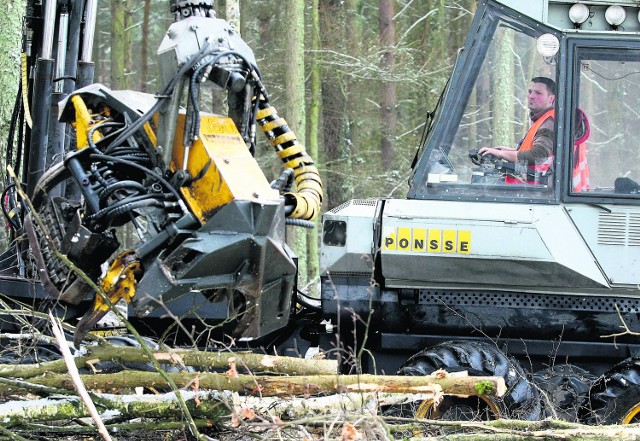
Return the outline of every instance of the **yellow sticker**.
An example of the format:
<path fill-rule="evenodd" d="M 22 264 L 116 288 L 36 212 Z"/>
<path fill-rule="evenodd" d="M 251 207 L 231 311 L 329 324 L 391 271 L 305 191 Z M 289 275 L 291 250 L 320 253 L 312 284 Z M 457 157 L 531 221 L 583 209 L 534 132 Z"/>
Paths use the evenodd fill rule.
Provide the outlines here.
<path fill-rule="evenodd" d="M 394 230 L 388 235 L 384 238 L 383 243 L 383 249 L 392 251 L 396 250 L 396 229 L 392 229 Z"/>
<path fill-rule="evenodd" d="M 386 251 L 394 251 L 420 253 L 446 253 L 471 254 L 471 232 L 463 230 L 449 230 L 403 227 L 392 228 L 389 232 L 383 239 L 382 248 Z"/>
<path fill-rule="evenodd" d="M 418 252 L 425 252 L 427 244 L 427 229 L 423 228 L 413 228 L 412 243 L 412 247 L 411 251 Z"/>
<path fill-rule="evenodd" d="M 457 245 L 457 230 L 443 230 L 442 252 L 447 253 L 455 253 Z"/>
<path fill-rule="evenodd" d="M 434 252 L 438 253 L 442 251 L 442 234 L 441 230 L 433 229 L 428 229 L 428 252 L 434 253 Z"/>
<path fill-rule="evenodd" d="M 411 247 L 411 228 L 398 228 L 398 232 L 397 247 L 398 251 L 410 251 Z"/>
<path fill-rule="evenodd" d="M 471 233 L 468 231 L 459 231 L 458 234 L 457 252 L 461 254 L 471 254 Z"/>

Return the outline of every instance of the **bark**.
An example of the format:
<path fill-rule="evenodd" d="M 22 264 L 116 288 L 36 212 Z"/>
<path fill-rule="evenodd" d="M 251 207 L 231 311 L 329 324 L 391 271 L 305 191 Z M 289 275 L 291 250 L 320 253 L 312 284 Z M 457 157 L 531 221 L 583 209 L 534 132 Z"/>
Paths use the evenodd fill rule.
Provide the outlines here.
<path fill-rule="evenodd" d="M 305 80 L 304 57 L 304 0 L 288 0 L 285 2 L 286 8 L 286 17 L 285 22 L 289 25 L 282 28 L 286 35 L 285 60 L 285 84 L 287 85 L 286 106 L 284 114 L 290 128 L 295 132 L 300 143 L 304 144 L 306 139 L 305 114 Z M 289 242 L 295 253 L 299 258 L 298 263 L 298 282 L 300 286 L 304 286 L 308 280 L 307 267 L 307 240 L 306 231 L 300 228 L 289 228 Z"/>
<path fill-rule="evenodd" d="M 503 395 L 506 390 L 503 379 L 499 377 L 463 377 L 455 375 L 418 377 L 406 376 L 371 375 L 347 376 L 332 375 L 302 376 L 261 376 L 220 373 L 167 373 L 168 377 L 180 388 L 190 388 L 206 390 L 226 390 L 256 396 L 302 396 L 350 392 L 421 393 L 437 393 L 441 390 L 443 394 L 464 395 Z M 119 391 L 141 387 L 159 390 L 168 389 L 167 380 L 158 373 L 128 370 L 112 374 L 81 375 L 81 380 L 89 390 Z M 31 378 L 29 382 L 35 385 L 58 389 L 73 389 L 73 384 L 68 375 L 60 374 L 48 374 L 43 376 Z M 16 381 L 13 386 L 6 379 L 0 386 L 0 395 L 6 396 L 24 391 L 27 387 L 24 382 Z"/>
<path fill-rule="evenodd" d="M 121 90 L 128 88 L 128 74 L 127 64 L 131 59 L 130 55 L 131 45 L 130 31 L 128 30 L 129 18 L 130 14 L 129 7 L 129 0 L 111 0 L 111 43 L 110 56 L 111 88 Z"/>
<path fill-rule="evenodd" d="M 77 397 L 66 399 L 43 399 L 20 402 L 9 402 L 0 404 L 0 417 L 5 428 L 30 422 L 45 422 L 65 420 L 87 417 L 89 414 L 86 408 Z M 100 398 L 101 404 L 108 409 L 103 418 L 108 421 L 109 416 L 117 416 L 119 420 L 138 418 L 143 415 L 147 418 L 169 418 L 181 420 L 183 415 L 181 409 L 174 393 L 158 395 L 114 395 L 102 394 Z M 217 418 L 228 414 L 228 408 L 225 403 L 228 399 L 217 393 L 204 393 L 182 392 L 183 397 L 187 403 L 190 411 L 194 417 Z"/>
<path fill-rule="evenodd" d="M 142 28 L 141 55 L 140 78 L 141 92 L 147 92 L 149 59 L 148 54 L 149 47 L 151 6 L 151 0 L 144 0 L 144 6 Z"/>
<path fill-rule="evenodd" d="M 320 39 L 319 9 L 319 0 L 312 0 L 311 9 L 311 48 L 312 52 L 311 59 L 310 87 L 308 125 L 308 133 L 307 152 L 316 162 L 319 157 L 319 133 L 321 101 L 321 72 L 319 59 L 321 46 Z M 308 246 L 307 251 L 307 272 L 309 280 L 315 280 L 319 275 L 319 239 L 318 235 L 319 227 L 319 219 L 316 219 L 316 228 L 308 230 L 307 239 Z M 319 295 L 316 291 L 314 284 L 309 287 L 314 297 Z"/>
<path fill-rule="evenodd" d="M 0 71 L 0 88 L 4 91 L 0 95 L 0 156 L 5 159 L 0 167 L 0 174 L 4 175 L 5 166 L 6 162 L 10 162 L 12 158 L 6 158 L 7 142 L 10 121 L 18 89 L 20 74 L 20 49 L 22 17 L 26 2 L 22 0 L 0 0 L 0 25 L 3 31 L 0 35 L 0 62 L 3 67 Z"/>
<path fill-rule="evenodd" d="M 337 373 L 337 362 L 333 360 L 318 359 L 310 360 L 299 358 L 273 356 L 250 353 L 205 352 L 193 350 L 168 350 L 166 351 L 154 351 L 154 357 L 164 365 L 199 367 L 209 369 L 228 369 L 230 363 L 235 363 L 239 370 L 257 373 L 301 375 L 329 375 Z M 92 369 L 100 362 L 110 361 L 121 364 L 126 363 L 145 363 L 149 361 L 142 348 L 105 346 L 88 347 L 86 355 L 75 358 L 76 367 Z M 41 375 L 46 372 L 53 373 L 66 373 L 66 367 L 63 360 L 54 361 L 30 365 L 0 365 L 0 377 L 9 378 L 29 378 Z"/>
<path fill-rule="evenodd" d="M 326 173 L 323 179 L 324 183 L 326 206 L 330 208 L 336 207 L 352 196 L 353 189 L 349 186 L 349 176 L 351 171 L 347 165 L 350 160 L 348 148 L 345 144 L 345 137 L 347 122 L 347 109 L 344 85 L 345 80 L 339 71 L 330 67 L 322 70 L 322 93 L 323 105 L 321 109 L 322 115 L 322 130 L 324 161 Z M 321 1 L 319 7 L 322 47 L 327 49 L 340 51 L 345 50 L 343 46 L 346 39 L 343 24 L 344 10 L 339 2 L 329 2 Z"/>
<path fill-rule="evenodd" d="M 394 82 L 390 80 L 386 81 L 383 79 L 380 90 L 381 126 L 381 160 L 383 168 L 386 170 L 392 169 L 395 157 L 394 147 L 397 124 L 397 116 L 396 107 L 397 101 L 396 86 Z M 383 52 L 383 59 L 382 66 L 385 71 L 392 72 L 395 62 L 395 26 L 393 18 L 394 14 L 393 0 L 379 0 L 379 7 L 380 42 Z"/>
<path fill-rule="evenodd" d="M 384 393 L 378 392 L 374 393 L 346 393 L 316 397 L 294 398 L 262 397 L 242 396 L 237 398 L 235 403 L 242 408 L 250 408 L 260 413 L 274 415 L 283 419 L 292 420 L 313 417 L 318 415 L 337 414 L 345 412 L 357 412 L 366 409 L 375 413 L 379 407 L 400 405 L 412 402 L 427 400 L 435 400 L 440 397 L 440 393 L 421 393 L 408 396 L 404 394 Z"/>
<path fill-rule="evenodd" d="M 498 47 L 493 74 L 494 99 L 492 112 L 493 116 L 493 132 L 494 136 L 493 141 L 495 146 L 505 146 L 512 147 L 515 145 L 513 124 L 515 108 L 513 100 L 514 96 L 514 88 L 513 37 L 511 30 L 507 30 L 498 36 Z M 521 97 L 525 100 L 526 96 Z"/>
<path fill-rule="evenodd" d="M 225 13 L 226 21 L 238 32 L 240 32 L 240 5 L 239 0 L 226 0 L 225 5 Z"/>

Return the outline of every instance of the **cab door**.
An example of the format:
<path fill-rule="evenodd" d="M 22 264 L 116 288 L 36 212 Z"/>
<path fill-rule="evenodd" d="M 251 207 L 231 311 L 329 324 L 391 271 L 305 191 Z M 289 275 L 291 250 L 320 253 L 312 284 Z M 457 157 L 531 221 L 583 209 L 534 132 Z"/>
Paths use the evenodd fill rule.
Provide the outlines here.
<path fill-rule="evenodd" d="M 640 46 L 635 42 L 610 36 L 605 40 L 600 36 L 591 38 L 581 38 L 569 42 L 568 71 L 569 83 L 567 103 L 571 103 L 571 111 L 565 121 L 566 127 L 570 127 L 570 136 L 566 137 L 564 192 L 565 208 L 593 254 L 595 259 L 612 286 L 635 287 L 640 283 Z"/>

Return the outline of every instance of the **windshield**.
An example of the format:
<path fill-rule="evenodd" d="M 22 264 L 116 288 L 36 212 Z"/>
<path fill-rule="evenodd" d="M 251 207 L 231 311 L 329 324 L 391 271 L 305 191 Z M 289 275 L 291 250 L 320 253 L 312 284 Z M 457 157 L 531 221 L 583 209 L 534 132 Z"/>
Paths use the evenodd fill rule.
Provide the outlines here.
<path fill-rule="evenodd" d="M 423 160 L 419 166 L 425 171 L 417 171 L 412 187 L 417 193 L 449 199 L 453 197 L 524 198 L 529 199 L 552 198 L 554 184 L 555 124 L 555 95 L 556 65 L 559 55 L 557 38 L 548 33 L 542 38 L 557 44 L 551 55 L 541 53 L 539 40 L 544 33 L 540 29 L 514 22 L 505 17 L 493 17 L 496 25 L 488 27 L 488 39 L 479 32 L 458 78 L 453 79 L 449 98 L 445 103 L 439 122 L 447 128 L 429 139 Z"/>

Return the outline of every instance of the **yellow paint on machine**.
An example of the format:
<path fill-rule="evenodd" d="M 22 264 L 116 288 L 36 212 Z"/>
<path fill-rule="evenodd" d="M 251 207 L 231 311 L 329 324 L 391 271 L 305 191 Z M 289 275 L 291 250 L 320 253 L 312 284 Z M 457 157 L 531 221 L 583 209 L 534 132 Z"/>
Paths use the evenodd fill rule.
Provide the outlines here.
<path fill-rule="evenodd" d="M 395 227 L 384 236 L 382 246 L 384 251 L 395 251 L 419 253 L 440 253 L 463 254 L 471 254 L 471 231 L 459 230 L 424 228 Z"/>
<path fill-rule="evenodd" d="M 202 115 L 199 137 L 190 148 L 187 169 L 194 180 L 191 184 L 180 189 L 190 207 L 203 223 L 218 209 L 233 200 L 270 200 L 279 201 L 279 194 L 277 190 L 273 190 L 256 161 L 251 155 L 232 120 L 226 117 L 209 115 Z M 184 149 L 181 136 L 176 136 L 173 148 L 172 168 L 174 171 L 182 168 Z M 179 114 L 176 134 L 184 133 L 185 115 Z"/>

